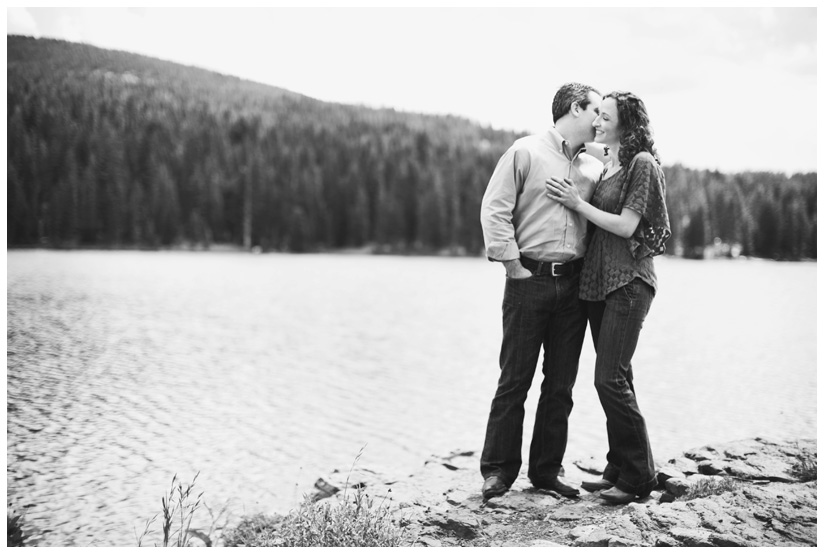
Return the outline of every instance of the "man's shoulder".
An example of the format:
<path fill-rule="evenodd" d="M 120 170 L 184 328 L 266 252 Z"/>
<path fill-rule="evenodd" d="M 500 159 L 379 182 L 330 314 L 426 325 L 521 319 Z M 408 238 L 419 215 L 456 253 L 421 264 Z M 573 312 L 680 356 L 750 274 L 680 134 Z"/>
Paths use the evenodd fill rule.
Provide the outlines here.
<path fill-rule="evenodd" d="M 541 135 L 534 134 L 525 136 L 516 139 L 510 149 L 519 150 L 523 149 L 527 150 L 531 150 L 535 148 L 540 144 L 541 140 Z"/>
<path fill-rule="evenodd" d="M 522 162 L 532 159 L 536 154 L 540 152 L 541 137 L 538 135 L 528 135 L 516 139 L 503 155 L 503 158 L 520 158 Z"/>

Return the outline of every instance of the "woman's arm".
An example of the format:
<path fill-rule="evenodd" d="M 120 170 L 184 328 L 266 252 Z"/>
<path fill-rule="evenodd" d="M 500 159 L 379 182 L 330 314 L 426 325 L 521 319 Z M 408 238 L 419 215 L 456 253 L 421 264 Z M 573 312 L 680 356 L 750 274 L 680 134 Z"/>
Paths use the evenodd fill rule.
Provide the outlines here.
<path fill-rule="evenodd" d="M 629 208 L 623 208 L 621 214 L 613 214 L 598 209 L 581 199 L 577 186 L 569 179 L 560 179 L 552 176 L 546 183 L 547 196 L 568 208 L 577 211 L 590 221 L 609 232 L 624 238 L 629 238 L 636 230 L 641 219 L 641 214 Z"/>

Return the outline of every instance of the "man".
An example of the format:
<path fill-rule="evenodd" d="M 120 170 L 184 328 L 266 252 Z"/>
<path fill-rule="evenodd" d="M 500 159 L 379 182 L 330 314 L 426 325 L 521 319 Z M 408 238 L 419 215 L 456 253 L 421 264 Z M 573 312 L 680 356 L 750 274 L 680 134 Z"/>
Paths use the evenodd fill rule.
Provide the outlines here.
<path fill-rule="evenodd" d="M 576 83 L 567 83 L 557 91 L 551 108 L 555 126 L 546 133 L 518 139 L 499 160 L 482 200 L 481 221 L 488 260 L 502 262 L 507 275 L 503 304 L 503 337 L 500 358 L 501 375 L 491 407 L 481 461 L 481 472 L 485 480 L 481 491 L 485 500 L 506 493 L 518 475 L 521 463 L 524 404 L 535 373 L 540 351 L 544 348 L 543 379 L 529 455 L 528 478 L 536 488 L 552 490 L 566 496 L 576 496 L 580 492 L 558 478 L 563 474 L 562 463 L 567 441 L 568 418 L 573 405 L 572 392 L 587 323 L 586 312 L 578 297 L 579 274 L 585 250 L 586 219 L 548 198 L 545 193 L 545 181 L 552 176 L 571 178 L 580 189 L 582 198 L 589 201 L 603 167 L 600 161 L 585 153 L 584 143 L 594 141 L 595 129 L 592 125 L 598 114 L 601 97 L 594 88 Z"/>

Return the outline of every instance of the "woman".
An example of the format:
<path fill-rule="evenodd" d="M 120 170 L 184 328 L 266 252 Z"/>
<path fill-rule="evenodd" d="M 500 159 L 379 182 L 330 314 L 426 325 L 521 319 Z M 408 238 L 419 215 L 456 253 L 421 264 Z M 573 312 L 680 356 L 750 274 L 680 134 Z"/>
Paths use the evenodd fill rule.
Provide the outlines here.
<path fill-rule="evenodd" d="M 646 107 L 638 97 L 628 92 L 612 92 L 602 99 L 599 117 L 594 121 L 595 141 L 605 145 L 605 155 L 609 158 L 590 203 L 581 199 L 577 187 L 571 180 L 553 177 L 546 182 L 547 196 L 585 216 L 591 223 L 590 240 L 581 275 L 580 298 L 587 302 L 589 320 L 596 353 L 595 385 L 606 417 L 609 448 L 606 467 L 601 480 L 581 484 L 588 491 L 601 491 L 600 497 L 611 503 L 627 503 L 637 498 L 647 497 L 656 484 L 655 470 L 645 422 L 636 400 L 631 362 L 642 326 L 657 288 L 653 257 L 663 253 L 670 231 L 665 202 L 665 181 L 654 146 Z"/>

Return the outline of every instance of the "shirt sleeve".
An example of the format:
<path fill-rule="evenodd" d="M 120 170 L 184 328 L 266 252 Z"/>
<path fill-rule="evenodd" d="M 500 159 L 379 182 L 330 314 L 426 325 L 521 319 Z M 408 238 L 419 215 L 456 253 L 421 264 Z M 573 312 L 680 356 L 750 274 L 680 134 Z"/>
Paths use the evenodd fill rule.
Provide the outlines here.
<path fill-rule="evenodd" d="M 663 172 L 656 161 L 650 156 L 640 156 L 635 158 L 631 166 L 627 183 L 627 192 L 622 207 L 631 209 L 642 215 L 639 225 L 634 233 L 629 239 L 628 243 L 632 254 L 636 260 L 649 256 L 655 256 L 665 252 L 665 244 L 671 233 L 665 199 L 665 180 Z"/>
<path fill-rule="evenodd" d="M 520 255 L 519 248 L 515 238 L 515 229 L 513 218 L 518 196 L 524 185 L 524 180 L 529 172 L 530 164 L 529 152 L 512 146 L 500 159 L 492 175 L 482 200 L 481 209 L 481 224 L 484 238 L 486 254 L 490 261 L 504 261 L 518 259 Z"/>

